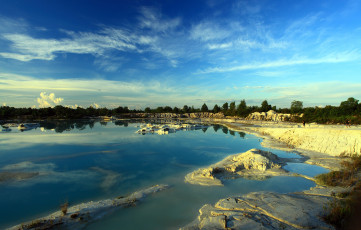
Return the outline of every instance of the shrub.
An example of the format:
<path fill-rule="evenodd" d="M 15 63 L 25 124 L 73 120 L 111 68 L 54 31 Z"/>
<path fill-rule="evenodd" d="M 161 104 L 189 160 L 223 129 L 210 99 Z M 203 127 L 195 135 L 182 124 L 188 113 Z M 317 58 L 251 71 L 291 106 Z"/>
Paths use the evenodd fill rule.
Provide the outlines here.
<path fill-rule="evenodd" d="M 66 202 L 60 206 L 61 212 L 64 214 L 62 215 L 66 215 L 68 208 L 69 204 L 70 203 Z"/>
<path fill-rule="evenodd" d="M 350 160 L 345 160 L 340 163 L 342 167 L 341 171 L 334 171 L 324 174 L 322 174 L 316 177 L 316 182 L 324 185 L 335 186 L 352 186 L 352 190 L 349 192 L 345 192 L 337 194 L 337 197 L 342 199 L 334 199 L 328 204 L 329 211 L 328 215 L 324 217 L 325 221 L 333 225 L 338 229 L 355 229 L 355 226 L 361 226 L 361 219 L 359 218 L 359 214 L 361 211 L 361 182 L 359 177 L 359 173 L 361 168 L 361 156 L 354 155 L 350 157 Z"/>

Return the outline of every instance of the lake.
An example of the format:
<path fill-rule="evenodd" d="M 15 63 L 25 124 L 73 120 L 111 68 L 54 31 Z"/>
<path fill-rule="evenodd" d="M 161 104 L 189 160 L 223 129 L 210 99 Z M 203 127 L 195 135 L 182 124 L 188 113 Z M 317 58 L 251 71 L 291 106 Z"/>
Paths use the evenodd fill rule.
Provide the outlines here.
<path fill-rule="evenodd" d="M 228 155 L 243 152 L 255 148 L 271 151 L 282 157 L 299 158 L 298 154 L 262 148 L 260 138 L 240 132 L 231 131 L 221 125 L 212 125 L 207 128 L 196 130 L 180 131 L 166 135 L 149 134 L 143 135 L 135 133 L 141 124 L 128 121 L 105 122 L 85 121 L 55 121 L 43 122 L 38 128 L 22 132 L 13 127 L 11 132 L 0 132 L 0 173 L 21 173 L 23 180 L 12 180 L 3 175 L 0 186 L 0 229 L 1 229 L 47 215 L 59 209 L 60 205 L 67 201 L 70 205 L 125 195 L 156 184 L 169 184 L 171 189 L 152 195 L 134 207 L 123 209 L 109 215 L 98 221 L 88 225 L 85 229 L 176 229 L 187 224 L 197 217 L 199 209 L 206 203 L 214 204 L 219 199 L 234 195 L 240 195 L 256 191 L 273 191 L 285 193 L 304 190 L 314 186 L 314 182 L 301 177 L 271 177 L 265 180 L 257 180 L 239 179 L 226 181 L 224 187 L 206 187 L 184 183 L 184 175 L 196 169 L 218 162 Z M 310 177 L 328 171 L 320 167 L 296 163 L 287 165 L 287 170 L 299 173 L 307 172 Z"/>

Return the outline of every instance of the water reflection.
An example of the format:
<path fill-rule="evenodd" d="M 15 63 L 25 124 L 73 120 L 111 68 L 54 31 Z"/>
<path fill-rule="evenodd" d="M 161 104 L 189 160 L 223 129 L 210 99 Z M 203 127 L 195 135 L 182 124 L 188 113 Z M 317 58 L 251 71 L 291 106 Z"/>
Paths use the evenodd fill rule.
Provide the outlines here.
<path fill-rule="evenodd" d="M 245 138 L 246 134 L 247 133 L 242 132 L 238 132 L 240 137 L 243 139 Z"/>
<path fill-rule="evenodd" d="M 0 223 L 0 229 L 58 209 L 59 203 L 66 200 L 74 204 L 85 201 L 107 198 L 129 193 L 155 184 L 164 183 L 174 185 L 174 189 L 164 193 L 164 197 L 152 206 L 144 205 L 144 214 L 141 210 L 143 206 L 117 213 L 113 223 L 99 222 L 99 226 L 106 229 L 116 229 L 127 226 L 140 229 L 144 226 L 134 224 L 140 219 L 152 222 L 157 218 L 146 218 L 151 214 L 167 220 L 169 225 L 162 225 L 155 223 L 146 227 L 147 229 L 174 228 L 188 223 L 196 216 L 199 209 L 205 203 L 214 202 L 231 194 L 263 190 L 287 192 L 310 188 L 314 183 L 301 178 L 270 178 L 264 181 L 247 180 L 239 179 L 227 182 L 223 188 L 211 188 L 184 184 L 184 176 L 191 171 L 217 162 L 231 154 L 247 151 L 252 148 L 261 148 L 258 138 L 241 132 L 237 133 L 219 125 L 213 125 L 213 128 L 205 128 L 198 130 L 179 132 L 168 136 L 150 135 L 142 136 L 135 133 L 138 123 L 128 120 L 120 120 L 109 122 L 89 120 L 78 120 L 74 121 L 58 121 L 40 122 L 40 129 L 34 129 L 23 133 L 16 131 L 0 134 L 1 155 L 0 162 L 0 172 L 17 173 L 25 179 L 0 183 L 0 206 L 6 208 L 0 209 L 0 215 L 5 220 Z M 14 179 L 14 174 L 3 174 Z M 159 210 L 169 210 L 164 213 Z M 170 208 L 169 203 L 175 204 Z M 24 207 L 20 211 L 19 206 Z"/>
<path fill-rule="evenodd" d="M 223 125 L 222 130 L 224 134 L 228 134 L 228 128 L 224 126 Z"/>

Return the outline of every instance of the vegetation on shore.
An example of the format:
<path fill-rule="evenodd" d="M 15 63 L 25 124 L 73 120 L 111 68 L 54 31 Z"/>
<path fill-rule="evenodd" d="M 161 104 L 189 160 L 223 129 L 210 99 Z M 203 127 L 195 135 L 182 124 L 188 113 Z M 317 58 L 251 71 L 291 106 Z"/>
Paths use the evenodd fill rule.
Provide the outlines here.
<path fill-rule="evenodd" d="M 349 187 L 351 188 L 349 192 L 334 194 L 337 198 L 330 202 L 328 207 L 324 207 L 329 210 L 329 214 L 325 217 L 325 221 L 333 225 L 338 229 L 354 229 L 355 226 L 361 226 L 361 221 L 358 216 L 361 211 L 361 156 L 353 155 L 349 159 L 342 161 L 342 169 L 339 171 L 334 171 L 324 174 L 318 175 L 316 178 L 317 183 L 324 185 L 331 186 L 336 186 Z"/>
<path fill-rule="evenodd" d="M 300 122 L 304 121 L 308 123 L 312 122 L 333 124 L 349 122 L 353 124 L 361 124 L 361 103 L 353 97 L 349 97 L 346 101 L 342 101 L 339 106 L 334 106 L 328 105 L 324 107 L 303 107 L 303 102 L 299 101 L 293 101 L 289 108 L 278 108 L 269 104 L 265 99 L 260 106 L 247 106 L 246 101 L 242 99 L 238 105 L 234 101 L 229 103 L 225 102 L 222 106 L 214 105 L 212 110 L 204 103 L 199 109 L 192 106 L 185 105 L 181 108 L 168 106 L 152 109 L 148 107 L 143 110 L 131 110 L 127 107 L 120 106 L 114 109 L 89 107 L 87 108 L 78 107 L 75 109 L 59 105 L 52 108 L 17 108 L 6 106 L 0 106 L 0 120 L 4 119 L 27 119 L 31 120 L 40 119 L 77 119 L 98 116 L 122 116 L 139 113 L 174 113 L 178 114 L 204 112 L 222 113 L 226 116 L 234 116 L 244 118 L 254 112 L 265 112 L 273 110 L 279 113 L 283 113 L 297 115 L 303 114 L 303 116 L 293 116 L 290 121 L 296 122 Z"/>

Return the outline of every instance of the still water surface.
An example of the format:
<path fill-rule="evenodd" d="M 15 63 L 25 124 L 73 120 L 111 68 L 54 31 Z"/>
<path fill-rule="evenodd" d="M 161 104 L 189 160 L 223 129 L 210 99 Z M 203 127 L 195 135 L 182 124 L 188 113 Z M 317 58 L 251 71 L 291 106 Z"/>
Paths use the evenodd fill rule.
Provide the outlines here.
<path fill-rule="evenodd" d="M 260 145 L 261 140 L 255 136 L 231 131 L 224 127 L 217 125 L 204 129 L 188 131 L 180 131 L 167 135 L 148 134 L 148 135 L 135 134 L 139 124 L 120 121 L 114 123 L 94 122 L 65 122 L 43 123 L 41 128 L 20 132 L 15 128 L 10 132 L 0 134 L 0 172 L 37 172 L 37 176 L 19 181 L 7 180 L 0 183 L 0 229 L 37 218 L 58 210 L 60 205 L 66 201 L 72 205 L 93 200 L 105 199 L 128 194 L 140 189 L 157 184 L 170 184 L 172 188 L 147 198 L 136 207 L 120 210 L 88 226 L 87 229 L 176 229 L 192 221 L 198 214 L 198 210 L 206 203 L 212 204 L 222 198 L 233 195 L 240 195 L 255 191 L 275 191 L 284 193 L 304 190 L 314 186 L 314 182 L 300 177 L 272 177 L 263 181 L 241 179 L 226 181 L 224 187 L 208 187 L 186 184 L 183 181 L 186 174 L 196 169 L 219 161 L 228 155 L 246 151 L 253 148 L 265 149 Z M 307 171 L 312 176 L 327 171 L 323 168 L 301 164 L 288 164 L 287 170 L 297 172 Z M 277 150 L 270 150 L 283 157 L 297 158 L 298 155 Z"/>

